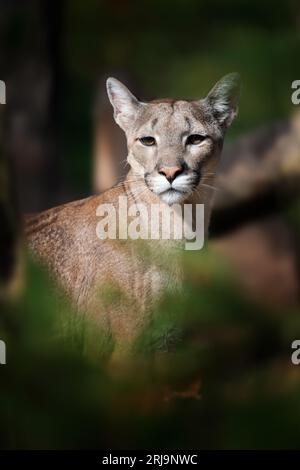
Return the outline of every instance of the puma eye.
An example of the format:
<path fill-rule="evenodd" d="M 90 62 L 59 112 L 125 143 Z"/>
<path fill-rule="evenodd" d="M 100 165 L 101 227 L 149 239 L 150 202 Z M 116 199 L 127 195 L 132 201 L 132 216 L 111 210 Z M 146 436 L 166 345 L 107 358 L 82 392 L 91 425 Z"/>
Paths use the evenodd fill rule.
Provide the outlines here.
<path fill-rule="evenodd" d="M 147 137 L 143 137 L 139 138 L 139 140 L 143 145 L 148 146 L 152 146 L 156 144 L 156 141 L 154 137 L 150 136 L 145 136 Z"/>
<path fill-rule="evenodd" d="M 198 145 L 206 139 L 206 137 L 205 135 L 195 134 L 191 134 L 193 135 L 189 135 L 186 141 L 186 145 Z"/>

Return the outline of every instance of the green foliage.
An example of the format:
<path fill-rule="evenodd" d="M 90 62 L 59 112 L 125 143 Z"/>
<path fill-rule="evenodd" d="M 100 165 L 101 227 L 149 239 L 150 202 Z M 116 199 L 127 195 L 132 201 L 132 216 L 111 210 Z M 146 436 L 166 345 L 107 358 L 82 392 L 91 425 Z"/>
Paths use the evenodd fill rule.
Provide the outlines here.
<path fill-rule="evenodd" d="M 296 368 L 290 362 L 291 343 L 300 333 L 299 311 L 282 312 L 253 303 L 243 293 L 229 268 L 207 250 L 197 253 L 185 252 L 186 281 L 183 294 L 167 294 L 136 342 L 135 355 L 123 362 L 121 370 L 108 368 L 108 360 L 113 349 L 113 342 L 77 312 L 73 312 L 40 268 L 30 262 L 28 266 L 27 285 L 20 299 L 1 304 L 0 337 L 7 343 L 7 364 L 0 369 L 0 396 L 1 448 L 146 448 L 153 447 L 176 448 L 290 448 L 299 446 L 297 428 L 300 417 L 299 382 Z M 111 290 L 106 300 L 116 300 Z"/>

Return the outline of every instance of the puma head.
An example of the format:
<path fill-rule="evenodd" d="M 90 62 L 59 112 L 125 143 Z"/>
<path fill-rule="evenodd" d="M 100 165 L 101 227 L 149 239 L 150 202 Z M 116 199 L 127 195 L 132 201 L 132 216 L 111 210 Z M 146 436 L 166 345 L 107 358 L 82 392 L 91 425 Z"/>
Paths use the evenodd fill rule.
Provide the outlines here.
<path fill-rule="evenodd" d="M 141 102 L 120 82 L 114 78 L 108 78 L 107 83 L 107 90 L 110 101 L 114 109 L 114 117 L 116 122 L 124 131 L 127 137 L 128 155 L 128 161 L 131 166 L 136 177 L 143 179 L 148 188 L 167 204 L 181 203 L 200 187 L 213 181 L 216 168 L 219 159 L 226 130 L 236 116 L 239 96 L 239 74 L 233 73 L 225 76 L 215 85 L 205 98 L 194 101 L 165 99 L 148 102 Z"/>

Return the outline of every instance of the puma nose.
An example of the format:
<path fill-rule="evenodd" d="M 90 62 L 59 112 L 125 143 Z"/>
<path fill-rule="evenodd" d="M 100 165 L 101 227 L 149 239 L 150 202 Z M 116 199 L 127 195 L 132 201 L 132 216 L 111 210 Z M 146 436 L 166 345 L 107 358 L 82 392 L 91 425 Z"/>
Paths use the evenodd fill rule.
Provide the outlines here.
<path fill-rule="evenodd" d="M 180 175 L 183 171 L 183 167 L 181 166 L 176 166 L 172 167 L 161 167 L 158 171 L 159 174 L 164 175 L 169 182 L 172 183 L 176 177 Z"/>

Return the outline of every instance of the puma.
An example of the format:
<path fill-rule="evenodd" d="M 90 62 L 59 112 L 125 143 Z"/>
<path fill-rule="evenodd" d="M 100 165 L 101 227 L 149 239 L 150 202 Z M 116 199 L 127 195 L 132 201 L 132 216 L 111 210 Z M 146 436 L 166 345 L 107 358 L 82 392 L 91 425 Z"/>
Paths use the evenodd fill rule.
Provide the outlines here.
<path fill-rule="evenodd" d="M 112 77 L 107 80 L 108 97 L 113 107 L 115 120 L 125 133 L 127 137 L 129 173 L 123 182 L 102 194 L 66 204 L 26 218 L 26 236 L 30 249 L 52 272 L 79 310 L 86 313 L 90 318 L 106 329 L 115 340 L 116 348 L 129 348 L 149 316 L 153 304 L 166 288 L 180 288 L 181 276 L 180 265 L 177 261 L 177 250 L 172 240 L 149 240 L 144 242 L 149 250 L 149 256 L 141 255 L 139 240 L 99 239 L 96 233 L 98 219 L 97 212 L 99 205 L 111 204 L 118 213 L 120 195 L 129 201 L 147 206 L 158 203 L 163 206 L 204 204 L 206 231 L 211 211 L 214 178 L 222 148 L 225 132 L 237 113 L 239 90 L 239 75 L 229 74 L 220 80 L 205 98 L 193 101 L 165 99 L 142 103 L 121 83 Z M 124 293 L 127 301 L 115 299 L 109 307 L 99 300 L 99 293 L 109 284 L 116 286 Z"/>

